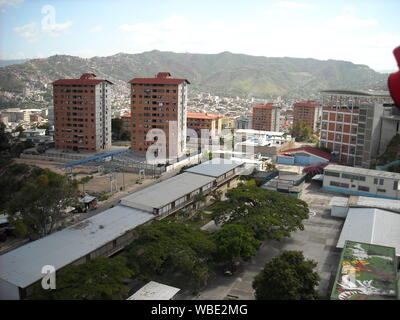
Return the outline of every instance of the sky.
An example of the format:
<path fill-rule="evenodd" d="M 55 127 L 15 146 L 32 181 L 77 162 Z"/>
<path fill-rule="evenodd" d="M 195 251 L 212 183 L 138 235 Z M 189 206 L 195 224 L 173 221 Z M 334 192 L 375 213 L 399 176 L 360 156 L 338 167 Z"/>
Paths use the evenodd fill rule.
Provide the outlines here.
<path fill-rule="evenodd" d="M 217 53 L 225 51 L 268 57 L 289 57 L 344 60 L 367 65 L 376 70 L 398 70 L 392 52 L 394 48 L 400 45 L 400 0 L 308 0 L 290 1 L 268 0 L 66 0 L 0 0 L 0 59 L 42 58 L 57 54 L 66 54 L 87 58 L 95 56 L 107 56 L 119 53 L 138 53 L 154 50 L 197 53 Z"/>

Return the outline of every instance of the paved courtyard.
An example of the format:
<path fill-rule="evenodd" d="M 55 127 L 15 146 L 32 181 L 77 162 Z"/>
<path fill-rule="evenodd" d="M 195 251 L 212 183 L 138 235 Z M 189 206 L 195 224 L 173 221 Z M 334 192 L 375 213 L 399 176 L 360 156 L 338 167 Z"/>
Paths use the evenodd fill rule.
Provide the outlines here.
<path fill-rule="evenodd" d="M 284 250 L 302 250 L 306 258 L 315 260 L 318 264 L 316 269 L 321 278 L 319 289 L 322 298 L 329 298 L 331 286 L 336 272 L 340 256 L 340 251 L 336 249 L 336 243 L 339 237 L 344 220 L 331 217 L 328 205 L 331 197 L 338 194 L 322 191 L 319 185 L 314 182 L 312 184 L 306 183 L 301 199 L 307 202 L 312 213 L 307 221 L 304 222 L 305 230 L 294 232 L 290 238 L 286 238 L 280 241 L 269 241 L 264 243 L 258 252 L 257 256 L 250 262 L 243 264 L 239 270 L 232 276 L 227 276 L 217 275 L 210 279 L 207 287 L 201 291 L 199 295 L 195 297 L 190 297 L 189 295 L 177 297 L 183 299 L 196 299 L 203 300 L 208 299 L 212 300 L 235 299 L 245 300 L 254 299 L 254 293 L 252 287 L 253 280 L 263 267 L 265 263 L 269 261 Z"/>

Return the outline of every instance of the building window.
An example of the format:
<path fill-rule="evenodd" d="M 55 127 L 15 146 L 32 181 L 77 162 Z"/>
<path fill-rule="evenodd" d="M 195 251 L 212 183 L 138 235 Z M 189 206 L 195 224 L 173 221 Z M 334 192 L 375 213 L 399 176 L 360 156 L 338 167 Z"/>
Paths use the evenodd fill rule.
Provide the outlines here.
<path fill-rule="evenodd" d="M 369 192 L 369 187 L 363 186 L 358 186 L 358 190 L 361 191 Z"/>
<path fill-rule="evenodd" d="M 386 190 L 384 189 L 379 189 L 378 187 L 377 191 L 380 192 L 386 193 Z"/>
<path fill-rule="evenodd" d="M 393 188 L 393 190 L 398 190 L 398 181 L 394 181 Z"/>
<path fill-rule="evenodd" d="M 332 186 L 345 188 L 349 188 L 349 184 L 337 182 L 335 181 L 331 181 L 330 184 Z"/>
<path fill-rule="evenodd" d="M 340 173 L 336 172 L 325 171 L 324 174 L 325 175 L 327 176 L 340 177 Z"/>

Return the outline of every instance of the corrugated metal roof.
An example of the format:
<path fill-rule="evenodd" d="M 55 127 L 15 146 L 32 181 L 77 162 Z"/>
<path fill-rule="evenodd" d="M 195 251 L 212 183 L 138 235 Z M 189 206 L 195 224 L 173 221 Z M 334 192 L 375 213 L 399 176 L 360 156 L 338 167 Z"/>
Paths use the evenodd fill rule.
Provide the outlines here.
<path fill-rule="evenodd" d="M 53 265 L 57 270 L 77 260 L 122 235 L 128 231 L 154 218 L 154 215 L 138 210 L 123 206 L 118 206 L 109 209 L 63 230 L 27 244 L 0 256 L 0 278 L 19 287 L 24 288 L 37 281 L 43 277 L 41 270 L 44 265 Z"/>
<path fill-rule="evenodd" d="M 392 247 L 396 248 L 396 254 L 400 257 L 400 214 L 374 208 L 350 208 L 348 211 L 347 217 L 336 247 L 343 248 L 346 240 Z"/>
<path fill-rule="evenodd" d="M 373 197 L 355 196 L 350 196 L 349 203 L 350 206 L 356 206 L 369 207 L 383 209 L 393 211 L 400 212 L 400 200 L 389 199 L 377 198 Z"/>
<path fill-rule="evenodd" d="M 148 208 L 148 210 L 155 208 L 160 208 L 202 187 L 215 180 L 214 178 L 191 173 L 183 173 L 145 188 L 125 197 L 121 198 L 121 204 L 135 208 Z"/>
<path fill-rule="evenodd" d="M 239 161 L 234 161 L 230 159 L 216 158 L 205 162 L 196 166 L 189 168 L 184 171 L 188 172 L 208 176 L 217 178 L 218 177 L 242 165 L 244 163 Z"/>
<path fill-rule="evenodd" d="M 181 289 L 174 287 L 162 284 L 154 281 L 151 281 L 136 292 L 130 297 L 126 300 L 171 300 Z"/>

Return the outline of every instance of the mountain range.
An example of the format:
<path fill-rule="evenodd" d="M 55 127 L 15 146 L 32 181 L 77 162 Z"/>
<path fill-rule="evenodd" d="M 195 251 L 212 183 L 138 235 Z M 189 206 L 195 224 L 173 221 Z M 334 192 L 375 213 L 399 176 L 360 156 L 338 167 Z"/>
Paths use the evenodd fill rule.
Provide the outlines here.
<path fill-rule="evenodd" d="M 34 59 L 20 63 L 5 66 L 0 68 L 0 105 L 21 100 L 24 88 L 48 91 L 47 98 L 51 97 L 49 84 L 53 81 L 62 78 L 73 78 L 87 72 L 95 73 L 99 78 L 105 78 L 115 83 L 115 91 L 119 94 L 129 94 L 127 81 L 135 77 L 152 77 L 160 71 L 169 71 L 173 77 L 189 79 L 193 91 L 209 92 L 216 95 L 267 98 L 279 96 L 307 98 L 325 89 L 378 90 L 386 90 L 387 75 L 377 72 L 365 65 L 345 61 L 331 60 L 324 61 L 308 58 L 272 57 L 254 56 L 224 52 L 217 54 L 200 54 L 165 52 L 154 50 L 137 54 L 129 54 L 121 53 L 105 57 L 82 58 L 74 56 L 62 55 L 57 55 L 42 59 Z"/>

